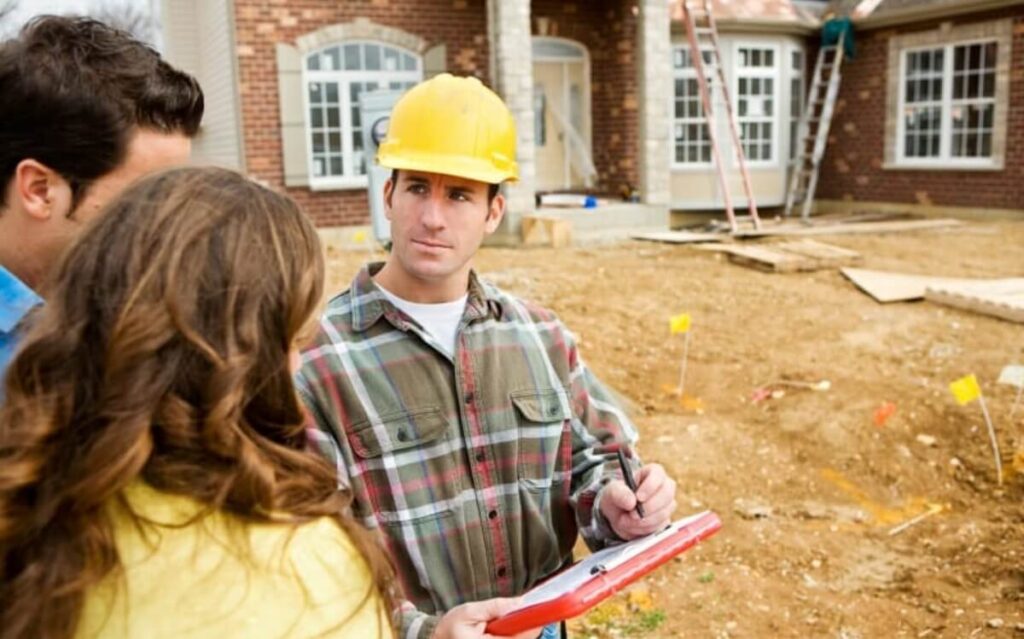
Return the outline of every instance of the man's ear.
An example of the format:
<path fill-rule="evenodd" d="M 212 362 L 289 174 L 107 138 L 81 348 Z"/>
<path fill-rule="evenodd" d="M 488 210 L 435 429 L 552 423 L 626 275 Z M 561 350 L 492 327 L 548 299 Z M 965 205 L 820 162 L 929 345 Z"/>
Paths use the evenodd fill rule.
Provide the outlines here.
<path fill-rule="evenodd" d="M 65 179 L 51 168 L 33 159 L 24 159 L 16 166 L 8 194 L 15 198 L 20 208 L 33 218 L 41 221 L 56 216 L 65 216 L 70 212 L 71 202 L 71 194 L 70 187 Z M 9 206 L 13 203 L 9 201 Z"/>
<path fill-rule="evenodd" d="M 384 184 L 383 189 L 383 199 L 385 216 L 390 221 L 392 218 L 392 197 L 396 185 L 392 178 L 389 177 Z"/>
<path fill-rule="evenodd" d="M 485 227 L 486 234 L 490 235 L 497 229 L 501 222 L 505 213 L 506 203 L 503 194 L 499 193 L 490 201 Z"/>

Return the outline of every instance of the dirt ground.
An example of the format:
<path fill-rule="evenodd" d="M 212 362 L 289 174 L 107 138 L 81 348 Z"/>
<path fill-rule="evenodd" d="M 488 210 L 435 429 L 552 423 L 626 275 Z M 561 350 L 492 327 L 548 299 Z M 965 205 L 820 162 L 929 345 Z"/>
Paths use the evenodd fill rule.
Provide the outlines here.
<path fill-rule="evenodd" d="M 577 637 L 1024 637 L 1024 476 L 1010 469 L 1012 452 L 1024 445 L 1024 409 L 1009 419 L 1015 388 L 994 383 L 1003 365 L 1024 362 L 1024 326 L 923 302 L 879 305 L 833 270 L 799 274 L 766 274 L 732 264 L 724 257 L 681 246 L 628 242 L 608 246 L 561 249 L 484 249 L 476 260 L 478 270 L 502 287 L 554 309 L 580 337 L 584 357 L 601 378 L 629 401 L 641 435 L 640 452 L 646 461 L 660 461 L 678 481 L 679 514 L 711 508 L 722 516 L 722 532 L 570 626 Z M 815 238 L 863 253 L 865 268 L 958 277 L 1024 277 L 1024 222 L 974 223 L 958 228 L 901 234 Z M 1007 480 L 1000 490 L 979 405 L 957 406 L 947 387 L 951 380 L 976 372 L 986 396 L 1003 451 Z M 683 339 L 668 335 L 668 317 L 681 311 L 693 315 L 686 390 L 693 398 L 685 404 L 668 392 L 678 381 Z M 330 290 L 343 289 L 365 255 L 328 250 Z M 880 427 L 872 417 L 883 402 L 895 403 L 895 413 Z M 941 510 L 894 536 L 891 529 L 930 509 Z M 753 402 L 754 390 L 771 385 L 785 395 Z M 827 391 L 777 384 L 781 382 L 827 382 Z"/>

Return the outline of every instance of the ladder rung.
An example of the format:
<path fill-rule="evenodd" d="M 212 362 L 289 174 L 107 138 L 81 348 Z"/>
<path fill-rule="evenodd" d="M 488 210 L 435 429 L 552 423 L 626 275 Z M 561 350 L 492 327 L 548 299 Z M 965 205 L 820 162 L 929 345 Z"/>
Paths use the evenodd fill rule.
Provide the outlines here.
<path fill-rule="evenodd" d="M 715 30 L 709 27 L 694 27 L 694 33 L 698 35 L 703 35 L 701 34 L 710 35 L 715 35 Z"/>

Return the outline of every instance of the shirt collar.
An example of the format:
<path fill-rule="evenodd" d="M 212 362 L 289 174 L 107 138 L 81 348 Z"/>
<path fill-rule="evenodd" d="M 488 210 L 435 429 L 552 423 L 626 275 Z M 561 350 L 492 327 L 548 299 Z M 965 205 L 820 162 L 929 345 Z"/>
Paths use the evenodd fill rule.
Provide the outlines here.
<path fill-rule="evenodd" d="M 355 277 L 350 288 L 351 321 L 353 330 L 360 332 L 372 327 L 383 315 L 398 328 L 404 330 L 408 327 L 404 316 L 383 294 L 372 278 L 384 265 L 383 261 L 366 264 Z M 481 282 L 475 272 L 471 270 L 469 278 L 469 288 L 464 319 L 472 321 L 489 316 L 499 318 L 503 315 L 501 303 L 492 289 Z"/>
<path fill-rule="evenodd" d="M 32 308 L 43 303 L 42 299 L 30 288 L 5 268 L 0 265 L 0 333 L 9 333 L 17 326 Z"/>

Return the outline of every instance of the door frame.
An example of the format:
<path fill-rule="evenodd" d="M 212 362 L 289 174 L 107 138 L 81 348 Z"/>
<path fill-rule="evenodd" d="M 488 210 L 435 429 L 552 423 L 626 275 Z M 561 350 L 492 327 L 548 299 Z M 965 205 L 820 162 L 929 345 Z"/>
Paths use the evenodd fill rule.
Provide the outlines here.
<path fill-rule="evenodd" d="M 567 38 L 551 36 L 531 36 L 532 63 L 561 64 L 563 96 L 562 103 L 567 113 L 563 114 L 571 124 L 570 101 L 570 84 L 568 80 L 568 65 L 582 63 L 584 84 L 581 108 L 584 121 L 584 130 L 579 131 L 589 154 L 593 159 L 593 144 L 592 135 L 593 127 L 591 62 L 588 48 L 581 42 Z M 536 50 L 536 43 L 550 42 L 568 46 L 582 53 L 583 58 L 557 55 L 537 55 Z M 573 189 L 570 156 L 570 143 L 566 140 L 562 140 L 565 165 L 563 169 L 564 180 L 563 189 Z"/>

